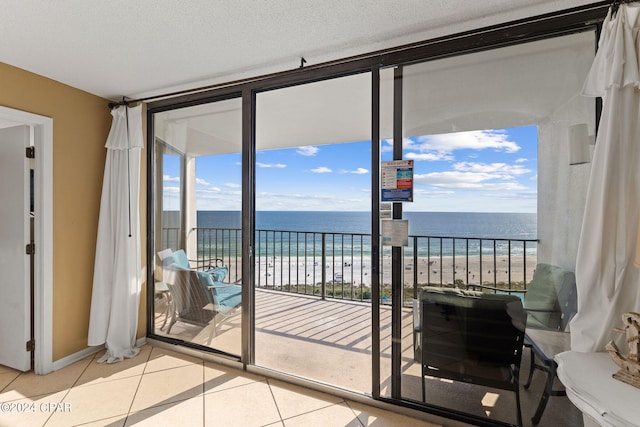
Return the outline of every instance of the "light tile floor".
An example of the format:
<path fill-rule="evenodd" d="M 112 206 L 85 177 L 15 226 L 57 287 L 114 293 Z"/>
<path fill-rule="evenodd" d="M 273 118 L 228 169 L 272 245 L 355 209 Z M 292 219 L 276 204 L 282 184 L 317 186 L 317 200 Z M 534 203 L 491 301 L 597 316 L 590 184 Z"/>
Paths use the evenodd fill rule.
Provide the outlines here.
<path fill-rule="evenodd" d="M 251 374 L 158 347 L 144 345 L 138 357 L 113 364 L 97 364 L 100 353 L 45 376 L 19 372 L 0 366 L 0 426 L 110 426 L 260 426 L 408 426 L 434 426 L 427 422 L 279 381 Z"/>

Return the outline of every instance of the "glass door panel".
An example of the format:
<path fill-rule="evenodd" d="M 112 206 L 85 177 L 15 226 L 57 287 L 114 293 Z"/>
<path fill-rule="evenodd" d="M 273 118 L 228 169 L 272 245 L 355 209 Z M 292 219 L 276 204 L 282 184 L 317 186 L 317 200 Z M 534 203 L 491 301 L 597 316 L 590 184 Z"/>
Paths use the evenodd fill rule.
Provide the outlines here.
<path fill-rule="evenodd" d="M 237 356 L 241 354 L 241 291 L 242 287 L 241 226 L 241 194 L 242 190 L 241 157 L 241 99 L 235 98 L 222 101 L 158 113 L 154 120 L 157 145 L 156 173 L 156 246 L 157 252 L 155 276 L 156 314 L 155 333 Z"/>
<path fill-rule="evenodd" d="M 498 323 L 491 327 L 484 322 L 502 316 L 471 301 L 512 298 L 515 305 L 521 304 L 539 258 L 557 265 L 574 265 L 588 170 L 570 166 L 569 126 L 583 124 L 594 134 L 595 101 L 580 96 L 582 85 L 593 59 L 594 33 L 586 32 L 472 54 L 404 66 L 389 74 L 381 73 L 381 93 L 392 91 L 382 106 L 382 125 L 393 116 L 396 138 L 381 129 L 381 160 L 390 160 L 393 144 L 402 144 L 402 159 L 414 161 L 414 202 L 402 204 L 403 218 L 409 221 L 409 241 L 398 261 L 383 251 L 381 282 L 382 301 L 390 279 L 385 270 L 396 261 L 401 268 L 402 298 L 390 301 L 402 324 L 396 338 L 381 333 L 381 367 L 398 363 L 400 368 L 381 372 L 381 395 L 500 422 L 515 423 L 517 418 L 515 391 L 502 389 L 497 377 L 482 382 L 481 360 L 498 347 L 491 333 L 499 329 Z M 391 347 L 392 338 L 401 339 L 401 351 L 389 357 L 385 349 Z M 385 321 L 387 310 L 383 302 L 380 307 L 381 331 L 394 326 Z M 508 324 L 524 323 L 510 311 Z M 563 244 L 558 244 L 558 224 L 567 224 L 562 228 Z M 476 358 L 468 363 L 459 358 L 461 352 Z M 463 298 L 470 306 L 458 307 L 457 300 Z M 491 332 L 475 335 L 478 326 Z M 474 349 L 460 350 L 461 342 Z M 450 346 L 438 355 L 443 343 Z M 460 328 L 457 332 L 448 327 L 455 324 Z M 556 424 L 568 424 L 560 419 Z"/>
<path fill-rule="evenodd" d="M 260 93 L 256 96 L 256 205 L 255 256 L 255 361 L 258 365 L 316 381 L 366 393 L 371 392 L 371 173 L 371 112 L 371 74 L 351 76 Z"/>

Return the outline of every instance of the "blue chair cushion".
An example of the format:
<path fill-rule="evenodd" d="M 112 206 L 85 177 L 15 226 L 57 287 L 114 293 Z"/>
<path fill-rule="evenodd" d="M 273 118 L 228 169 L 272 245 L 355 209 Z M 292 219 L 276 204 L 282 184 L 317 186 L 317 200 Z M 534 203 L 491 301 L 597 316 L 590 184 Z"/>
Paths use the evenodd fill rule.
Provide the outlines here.
<path fill-rule="evenodd" d="M 218 311 L 225 314 L 241 304 L 242 298 L 242 290 L 240 285 L 227 285 L 220 283 L 216 283 L 216 285 L 222 285 L 222 286 L 214 288 L 214 302 Z"/>
<path fill-rule="evenodd" d="M 242 290 L 240 285 L 231 285 L 220 282 L 214 281 L 211 275 L 207 272 L 197 272 L 201 285 L 212 290 L 207 289 L 207 297 L 210 303 L 214 304 L 218 312 L 225 314 L 242 303 Z"/>
<path fill-rule="evenodd" d="M 208 272 L 198 271 L 197 274 L 202 285 L 206 287 L 209 286 L 213 286 L 215 283 L 212 277 Z"/>
<path fill-rule="evenodd" d="M 165 258 L 163 262 L 164 266 L 169 266 L 178 267 L 184 269 L 190 269 L 190 264 L 188 259 L 184 250 L 180 249 Z"/>
<path fill-rule="evenodd" d="M 224 266 L 220 266 L 211 269 L 207 271 L 213 278 L 214 281 L 218 282 L 222 282 L 224 279 L 228 274 L 228 267 Z"/>

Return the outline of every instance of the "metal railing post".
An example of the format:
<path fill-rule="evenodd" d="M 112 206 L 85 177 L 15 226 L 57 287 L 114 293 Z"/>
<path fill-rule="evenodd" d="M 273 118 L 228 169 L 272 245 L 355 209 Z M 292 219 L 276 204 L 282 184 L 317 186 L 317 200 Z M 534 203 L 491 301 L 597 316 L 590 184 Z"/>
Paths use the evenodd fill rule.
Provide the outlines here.
<path fill-rule="evenodd" d="M 366 283 L 368 257 L 367 252 L 371 235 L 352 233 L 263 230 L 256 230 L 256 243 L 254 254 L 256 287 L 274 289 L 324 298 L 366 301 L 372 289 Z M 450 287 L 461 281 L 463 286 L 494 291 L 526 292 L 529 275 L 526 264 L 531 256 L 535 259 L 536 252 L 528 253 L 528 244 L 537 244 L 537 239 L 427 236 L 410 236 L 413 243 L 413 256 L 405 259 L 413 264 L 413 295 L 415 299 L 421 280 L 422 268 L 426 268 L 426 285 Z M 197 264 L 199 268 L 205 267 L 205 260 L 218 259 L 230 268 L 228 282 L 239 281 L 238 273 L 242 262 L 242 255 L 239 251 L 238 239 L 241 233 L 239 229 L 196 228 L 198 245 Z M 162 238 L 171 240 L 180 229 L 166 228 L 162 229 Z M 505 271 L 507 283 L 498 283 L 499 272 Z M 498 257 L 499 247 L 501 261 L 506 262 L 505 269 L 499 270 Z M 317 260 L 317 244 L 321 244 L 321 265 Z M 450 267 L 444 265 L 445 255 L 453 257 Z M 459 240 L 464 240 L 464 254 L 456 247 Z M 522 265 L 522 273 L 515 273 L 514 264 Z M 410 283 L 402 283 L 402 292 L 406 292 Z M 332 247 L 328 248 L 327 234 L 332 238 Z M 477 248 L 470 249 L 470 241 L 477 242 Z M 521 246 L 522 250 L 521 258 L 514 255 Z M 426 250 L 425 259 L 420 259 L 421 250 Z M 316 277 L 317 268 L 321 268 L 321 278 Z M 457 271 L 458 267 L 465 269 L 465 275 Z M 355 283 L 359 273 L 359 292 Z M 403 261 L 401 269 L 410 269 Z M 355 264 L 357 258 L 360 262 L 357 271 Z M 327 285 L 331 285 L 331 295 L 327 289 Z M 462 256 L 464 265 L 458 265 Z M 356 251 L 356 235 L 359 243 Z M 336 290 L 336 281 L 341 286 Z M 317 242 L 318 234 L 322 238 Z"/>
<path fill-rule="evenodd" d="M 324 300 L 326 297 L 326 233 L 322 232 L 322 251 L 321 253 L 322 263 L 321 297 Z"/>

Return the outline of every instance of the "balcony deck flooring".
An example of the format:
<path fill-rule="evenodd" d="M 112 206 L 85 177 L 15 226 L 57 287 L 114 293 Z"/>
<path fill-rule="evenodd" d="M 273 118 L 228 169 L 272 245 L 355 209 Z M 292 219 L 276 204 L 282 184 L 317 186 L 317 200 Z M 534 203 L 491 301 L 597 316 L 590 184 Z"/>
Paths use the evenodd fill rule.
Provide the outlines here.
<path fill-rule="evenodd" d="M 259 289 L 256 293 L 256 365 L 315 381 L 366 394 L 371 394 L 371 372 L 372 336 L 370 303 L 338 300 L 323 300 L 316 297 Z M 506 422 L 515 422 L 515 395 L 510 392 L 431 378 L 427 380 L 427 398 L 430 403 Z M 240 354 L 240 314 L 219 325 L 216 335 L 211 337 L 211 326 L 203 328 L 180 323 L 175 323 L 170 336 L 205 345 L 234 354 Z M 413 359 L 412 311 L 406 308 L 402 317 L 402 393 L 404 398 L 421 401 L 420 366 Z M 582 426 L 582 416 L 566 397 L 551 397 L 539 426 Z M 381 395 L 390 395 L 391 349 L 391 308 L 383 306 L 380 313 Z M 531 388 L 520 392 L 524 425 L 529 426 L 542 392 L 545 378 L 542 372 L 536 372 Z M 521 379 L 527 379 L 529 353 L 525 350 L 521 370 Z M 156 324 L 158 328 L 163 323 L 161 303 L 157 308 Z"/>

